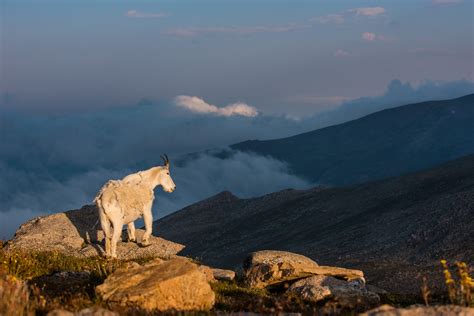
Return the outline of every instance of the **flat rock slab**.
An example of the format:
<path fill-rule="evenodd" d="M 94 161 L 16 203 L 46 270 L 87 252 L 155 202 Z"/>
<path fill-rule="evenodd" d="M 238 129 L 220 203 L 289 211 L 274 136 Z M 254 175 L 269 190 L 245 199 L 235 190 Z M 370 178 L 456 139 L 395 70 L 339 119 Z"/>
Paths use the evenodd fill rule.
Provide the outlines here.
<path fill-rule="evenodd" d="M 292 282 L 302 278 L 317 275 L 331 276 L 349 281 L 365 284 L 364 273 L 359 270 L 347 269 L 338 267 L 324 266 L 320 266 L 315 262 L 309 258 L 299 254 L 283 251 L 264 250 L 251 253 L 246 258 L 243 264 L 245 282 L 248 286 L 253 287 L 262 288 L 271 285 L 279 284 L 283 282 Z"/>
<path fill-rule="evenodd" d="M 7 243 L 4 249 L 8 251 L 15 250 L 34 252 L 43 251 L 57 251 L 66 255 L 81 257 L 87 257 L 103 255 L 103 243 L 104 235 L 100 229 L 100 225 L 96 208 L 92 205 L 88 205 L 76 210 L 53 214 L 48 216 L 34 218 L 22 225 L 16 232 L 14 238 Z M 151 245 L 147 247 L 140 247 L 138 244 L 130 242 L 119 242 L 117 246 L 118 259 L 155 258 L 153 257 L 168 258 L 180 252 L 185 246 L 155 236 L 151 236 L 150 241 Z M 138 228 L 136 234 L 139 242 L 144 233 L 144 230 Z"/>
<path fill-rule="evenodd" d="M 107 278 L 103 284 L 96 287 L 97 294 L 112 305 L 133 307 L 150 312 L 155 311 L 179 311 L 208 310 L 213 307 L 215 300 L 215 295 L 210 286 L 206 276 L 197 265 L 184 258 L 176 258 L 166 261 L 158 259 L 144 265 L 132 265 L 118 269 Z"/>

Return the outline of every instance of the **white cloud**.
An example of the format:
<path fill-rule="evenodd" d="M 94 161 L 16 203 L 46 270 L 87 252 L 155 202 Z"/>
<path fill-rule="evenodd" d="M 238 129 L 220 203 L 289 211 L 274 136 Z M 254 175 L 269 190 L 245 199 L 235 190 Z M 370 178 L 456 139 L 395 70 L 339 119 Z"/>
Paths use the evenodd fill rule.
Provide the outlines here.
<path fill-rule="evenodd" d="M 209 114 L 214 114 L 220 116 L 225 116 L 227 117 L 237 115 L 237 116 L 254 117 L 258 115 L 257 109 L 244 103 L 240 102 L 230 104 L 224 107 L 218 107 L 214 105 L 210 104 L 206 102 L 201 98 L 194 96 L 179 95 L 175 99 L 175 104 L 196 113 Z"/>
<path fill-rule="evenodd" d="M 150 13 L 142 12 L 135 10 L 130 10 L 125 13 L 125 16 L 133 18 L 163 18 L 169 16 L 169 14 L 160 12 L 158 13 Z"/>
<path fill-rule="evenodd" d="M 349 56 L 350 54 L 350 53 L 342 49 L 337 49 L 334 53 L 333 55 L 336 57 L 342 57 Z"/>
<path fill-rule="evenodd" d="M 440 5 L 453 4 L 458 4 L 462 2 L 462 0 L 432 0 L 432 3 Z"/>
<path fill-rule="evenodd" d="M 385 13 L 387 11 L 382 7 L 359 7 L 361 8 L 357 8 L 349 10 L 349 12 L 354 13 L 357 15 L 368 16 L 377 16 Z"/>
<path fill-rule="evenodd" d="M 361 36 L 363 40 L 370 41 L 383 40 L 386 38 L 383 35 L 377 34 L 370 32 L 363 32 Z"/>
<path fill-rule="evenodd" d="M 329 14 L 321 16 L 314 17 L 308 20 L 311 22 L 316 22 L 322 24 L 342 24 L 347 20 L 356 16 L 374 17 L 382 15 L 386 13 L 385 8 L 381 7 L 361 7 L 347 10 L 339 13 L 333 14 Z"/>
<path fill-rule="evenodd" d="M 331 23 L 340 24 L 344 23 L 344 16 L 341 14 L 330 14 L 328 15 L 311 18 L 310 21 L 312 21 L 323 24 L 327 24 Z"/>

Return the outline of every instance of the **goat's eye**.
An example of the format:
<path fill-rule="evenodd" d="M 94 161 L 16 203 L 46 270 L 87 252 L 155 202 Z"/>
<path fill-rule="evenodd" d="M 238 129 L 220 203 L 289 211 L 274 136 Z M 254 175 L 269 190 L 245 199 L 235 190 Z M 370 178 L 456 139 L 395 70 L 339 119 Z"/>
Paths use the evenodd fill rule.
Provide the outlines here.
<path fill-rule="evenodd" d="M 167 174 L 168 175 L 170 175 L 169 171 Z"/>

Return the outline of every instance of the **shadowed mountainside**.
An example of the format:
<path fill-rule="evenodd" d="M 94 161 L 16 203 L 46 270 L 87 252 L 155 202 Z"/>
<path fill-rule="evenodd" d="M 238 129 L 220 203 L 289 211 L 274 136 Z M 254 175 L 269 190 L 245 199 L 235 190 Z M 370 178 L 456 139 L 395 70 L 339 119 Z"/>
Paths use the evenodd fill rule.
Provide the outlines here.
<path fill-rule="evenodd" d="M 232 149 L 271 156 L 288 163 L 294 173 L 315 182 L 333 185 L 347 185 L 366 182 L 424 169 L 470 154 L 474 153 L 474 93 L 463 97 L 451 100 L 425 102 L 407 105 L 378 112 L 353 121 L 286 138 L 266 141 L 253 140 L 231 145 Z"/>
<path fill-rule="evenodd" d="M 266 249 L 286 250 L 304 254 L 320 263 L 363 269 L 372 283 L 396 292 L 419 292 L 418 273 L 423 271 L 435 278 L 442 277 L 441 271 L 433 268 L 439 266 L 438 259 L 461 260 L 474 263 L 474 155 L 471 155 L 425 171 L 365 184 L 338 188 L 316 188 L 308 190 L 287 190 L 251 199 L 239 199 L 227 191 L 205 200 L 194 204 L 155 222 L 154 232 L 158 235 L 186 245 L 183 254 L 196 257 L 211 265 L 232 268 L 238 266 L 246 254 L 252 251 Z"/>

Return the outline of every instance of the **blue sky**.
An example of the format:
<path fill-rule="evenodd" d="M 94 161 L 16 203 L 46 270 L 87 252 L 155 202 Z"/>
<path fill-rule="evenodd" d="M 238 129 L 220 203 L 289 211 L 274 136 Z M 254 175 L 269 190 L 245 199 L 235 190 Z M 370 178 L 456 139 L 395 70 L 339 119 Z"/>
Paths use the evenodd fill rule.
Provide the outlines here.
<path fill-rule="evenodd" d="M 81 111 L 119 105 L 134 104 L 144 98 L 155 100 L 170 100 L 179 95 L 199 96 L 211 104 L 222 105 L 243 101 L 264 113 L 303 116 L 329 109 L 347 99 L 382 94 L 390 81 L 395 78 L 416 84 L 424 80 L 449 81 L 462 79 L 473 80 L 473 0 L 332 1 L 266 0 L 238 1 L 229 0 L 209 1 L 165 0 L 149 1 L 41 1 L 3 0 L 1 6 L 1 72 L 0 91 L 11 108 L 47 112 Z"/>

